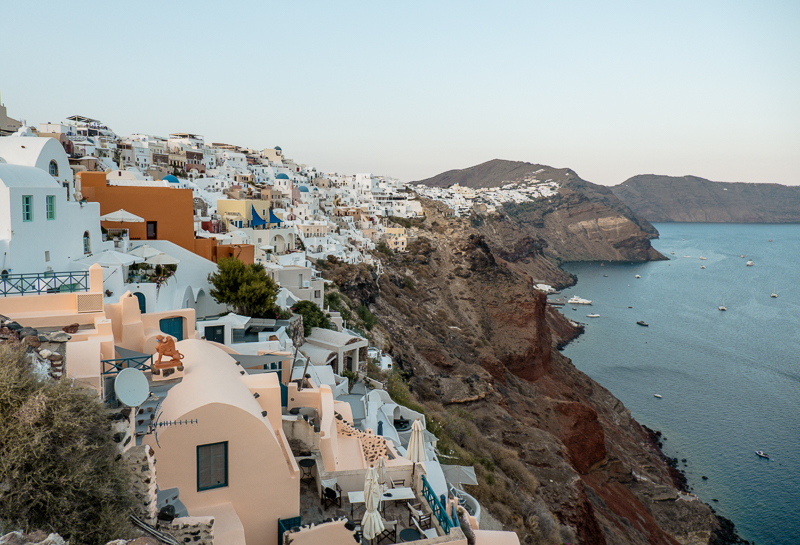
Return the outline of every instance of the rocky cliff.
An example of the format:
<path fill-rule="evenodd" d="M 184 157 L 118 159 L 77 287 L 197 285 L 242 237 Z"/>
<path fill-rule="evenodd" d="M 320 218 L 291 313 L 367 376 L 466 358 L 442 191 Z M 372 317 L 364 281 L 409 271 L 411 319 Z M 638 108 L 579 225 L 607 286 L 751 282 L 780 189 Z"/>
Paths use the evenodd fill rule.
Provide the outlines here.
<path fill-rule="evenodd" d="M 655 175 L 639 175 L 611 188 L 614 194 L 640 217 L 652 222 L 721 222 L 744 223 L 791 223 L 800 222 L 800 187 L 761 183 L 732 183 L 714 182 L 694 176 L 675 177 Z"/>
<path fill-rule="evenodd" d="M 372 341 L 389 350 L 405 383 L 397 374 L 387 380 L 394 399 L 426 410 L 430 429 L 440 437 L 439 448 L 451 463 L 475 464 L 481 485 L 468 490 L 509 529 L 517 531 L 522 543 L 645 544 L 712 544 L 721 526 L 710 508 L 692 496 L 680 493 L 654 436 L 632 419 L 629 411 L 608 391 L 575 368 L 555 347 L 580 333 L 580 327 L 547 305 L 544 294 L 531 289 L 533 263 L 541 280 L 563 281 L 546 252 L 564 252 L 560 240 L 540 237 L 512 219 L 477 221 L 473 218 L 447 218 L 438 211 L 436 203 L 423 201 L 427 218 L 417 226 L 408 254 L 381 255 L 384 273 L 379 276 L 362 266 L 332 265 L 323 273 L 357 304 L 366 304 L 380 320 Z M 573 236 L 602 231 L 601 222 L 590 220 L 590 203 L 575 202 L 567 226 L 587 221 L 599 227 Z"/>

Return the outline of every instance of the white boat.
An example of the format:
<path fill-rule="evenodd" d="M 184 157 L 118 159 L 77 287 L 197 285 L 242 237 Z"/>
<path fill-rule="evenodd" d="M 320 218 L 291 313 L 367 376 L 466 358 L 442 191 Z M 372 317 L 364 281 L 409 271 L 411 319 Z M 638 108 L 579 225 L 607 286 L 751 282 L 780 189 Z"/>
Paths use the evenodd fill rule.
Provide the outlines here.
<path fill-rule="evenodd" d="M 673 251 L 670 252 L 671 255 L 675 255 L 675 252 Z"/>
<path fill-rule="evenodd" d="M 770 297 L 772 298 L 776 298 L 778 297 L 776 288 L 775 290 L 774 288 L 773 292 Z"/>
<path fill-rule="evenodd" d="M 751 260 L 749 260 L 746 262 L 746 266 L 753 266 L 754 264 L 755 263 Z"/>
<path fill-rule="evenodd" d="M 592 301 L 591 300 L 583 299 L 577 296 L 574 296 L 568 300 L 568 304 L 585 305 L 591 305 Z"/>
<path fill-rule="evenodd" d="M 703 265 L 701 265 L 700 269 L 705 269 L 707 268 Z"/>
<path fill-rule="evenodd" d="M 698 258 L 701 260 L 706 260 L 708 259 L 702 256 Z"/>
<path fill-rule="evenodd" d="M 662 395 L 658 394 L 654 394 L 654 396 L 655 398 L 662 399 Z"/>
<path fill-rule="evenodd" d="M 599 318 L 600 316 L 599 314 L 593 313 L 594 314 L 589 314 L 585 316 L 588 318 Z"/>
<path fill-rule="evenodd" d="M 641 276 L 637 274 L 636 276 L 635 274 L 635 278 L 637 279 L 640 279 L 641 277 Z"/>
<path fill-rule="evenodd" d="M 682 256 L 685 258 L 689 258 L 692 256 L 686 255 Z"/>
<path fill-rule="evenodd" d="M 727 308 L 724 303 L 724 299 L 723 297 L 723 304 L 717 308 L 721 311 L 727 311 Z"/>
<path fill-rule="evenodd" d="M 757 456 L 767 459 L 769 459 L 769 455 L 768 454 L 764 452 L 759 450 L 754 452 L 758 455 Z"/>
<path fill-rule="evenodd" d="M 743 254 L 739 256 L 741 257 L 739 258 L 745 258 L 745 255 Z"/>

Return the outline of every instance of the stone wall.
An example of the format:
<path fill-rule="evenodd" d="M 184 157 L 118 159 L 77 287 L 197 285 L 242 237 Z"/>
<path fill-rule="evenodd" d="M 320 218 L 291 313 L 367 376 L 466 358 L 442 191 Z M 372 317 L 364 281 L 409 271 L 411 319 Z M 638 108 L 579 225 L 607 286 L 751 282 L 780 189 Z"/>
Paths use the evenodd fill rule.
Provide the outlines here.
<path fill-rule="evenodd" d="M 213 545 L 214 541 L 214 534 L 213 529 L 215 522 L 214 517 L 208 516 L 203 517 L 183 517 L 174 519 L 168 528 L 161 527 L 171 535 L 180 543 L 195 545 Z"/>
<path fill-rule="evenodd" d="M 137 501 L 134 514 L 144 521 L 151 525 L 155 523 L 157 512 L 157 487 L 155 462 L 153 449 L 148 445 L 142 445 L 129 448 L 123 454 L 123 462 L 130 470 L 133 477 L 131 485 Z"/>

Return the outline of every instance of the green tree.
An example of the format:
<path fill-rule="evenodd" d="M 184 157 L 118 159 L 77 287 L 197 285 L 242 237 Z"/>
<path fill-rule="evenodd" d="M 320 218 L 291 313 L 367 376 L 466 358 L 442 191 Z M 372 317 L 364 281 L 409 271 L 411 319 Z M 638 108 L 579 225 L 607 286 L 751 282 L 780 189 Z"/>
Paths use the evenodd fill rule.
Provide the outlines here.
<path fill-rule="evenodd" d="M 0 528 L 55 531 L 74 544 L 104 544 L 113 539 L 131 537 L 134 533 L 126 518 L 135 502 L 131 487 L 131 476 L 122 464 L 117 461 L 118 451 L 113 441 L 110 423 L 103 406 L 93 392 L 71 386 L 69 381 L 41 382 L 28 370 L 24 349 L 0 344 Z"/>
<path fill-rule="evenodd" d="M 247 265 L 235 258 L 224 258 L 218 261 L 218 272 L 208 275 L 208 280 L 214 287 L 208 292 L 217 302 L 229 306 L 238 314 L 253 317 L 262 317 L 274 307 L 279 289 L 277 285 L 267 273 L 263 266 L 259 263 Z"/>
<path fill-rule="evenodd" d="M 303 316 L 304 334 L 306 336 L 310 335 L 312 327 L 328 328 L 330 324 L 330 315 L 323 312 L 317 304 L 311 301 L 304 300 L 297 303 L 292 309 L 296 314 Z"/>

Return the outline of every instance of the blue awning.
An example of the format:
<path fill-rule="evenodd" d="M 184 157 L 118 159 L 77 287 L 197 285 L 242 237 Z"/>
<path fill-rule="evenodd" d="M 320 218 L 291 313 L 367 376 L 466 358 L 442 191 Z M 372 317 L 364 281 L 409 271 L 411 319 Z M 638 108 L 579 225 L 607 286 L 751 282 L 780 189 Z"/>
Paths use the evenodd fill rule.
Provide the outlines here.
<path fill-rule="evenodd" d="M 252 210 L 252 219 L 251 224 L 253 228 L 266 225 L 268 222 L 262 218 L 258 215 L 254 206 L 251 206 Z M 272 214 L 271 210 L 269 214 Z"/>
<path fill-rule="evenodd" d="M 273 212 L 271 208 L 269 211 L 269 222 L 272 223 L 279 223 L 277 224 L 283 223 L 283 220 L 279 219 Z"/>

